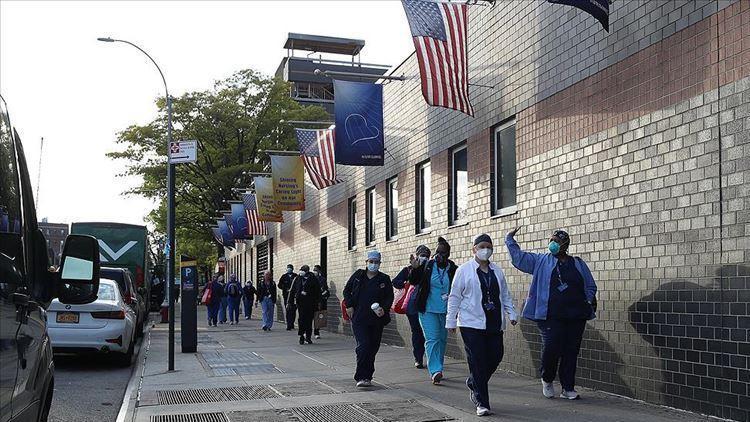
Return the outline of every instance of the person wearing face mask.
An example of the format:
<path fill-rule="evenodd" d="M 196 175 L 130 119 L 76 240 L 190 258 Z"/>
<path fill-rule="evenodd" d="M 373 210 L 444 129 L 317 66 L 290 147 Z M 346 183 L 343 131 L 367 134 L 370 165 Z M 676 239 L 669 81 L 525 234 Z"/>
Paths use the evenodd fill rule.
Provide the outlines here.
<path fill-rule="evenodd" d="M 326 277 L 325 276 L 320 265 L 315 265 L 313 269 L 313 273 L 318 280 L 321 289 L 320 296 L 320 301 L 317 314 L 316 315 L 320 314 L 320 311 L 324 311 L 324 318 L 328 316 L 326 315 L 327 309 L 327 302 L 330 296 L 330 293 Z M 316 339 L 320 339 L 320 328 L 314 328 L 314 335 Z"/>
<path fill-rule="evenodd" d="M 450 260 L 450 246 L 444 238 L 439 237 L 435 255 L 433 259 L 425 261 L 422 257 L 411 260 L 412 271 L 409 276 L 409 283 L 417 286 L 416 299 L 416 307 L 419 314 L 419 320 L 424 334 L 428 368 L 433 384 L 439 384 L 443 378 L 444 358 L 447 341 L 446 319 L 448 299 L 452 282 L 457 268 L 456 264 Z"/>
<path fill-rule="evenodd" d="M 258 283 L 256 297 L 256 307 L 259 301 L 262 309 L 262 327 L 263 331 L 271 331 L 274 319 L 274 310 L 277 299 L 277 288 L 273 280 L 271 271 L 265 271 L 263 275 L 263 280 Z"/>
<path fill-rule="evenodd" d="M 242 298 L 244 314 L 246 320 L 251 319 L 253 302 L 255 296 L 256 290 L 251 281 L 247 280 L 242 290 Z"/>
<path fill-rule="evenodd" d="M 343 291 L 344 300 L 347 305 L 346 313 L 349 314 L 356 343 L 356 370 L 354 376 L 357 387 L 361 388 L 370 386 L 375 369 L 374 365 L 376 356 L 380 346 L 384 326 L 390 322 L 390 310 L 394 300 L 393 287 L 389 276 L 379 271 L 381 260 L 381 254 L 376 250 L 371 250 L 367 253 L 366 270 L 361 269 L 354 272 L 347 282 Z"/>
<path fill-rule="evenodd" d="M 294 272 L 294 268 L 292 264 L 287 264 L 286 273 L 281 276 L 278 283 L 278 288 L 281 289 L 284 303 L 284 311 L 286 322 L 286 330 L 289 331 L 293 330 L 295 321 L 296 311 L 289 303 L 289 293 L 296 275 Z"/>
<path fill-rule="evenodd" d="M 313 318 L 319 306 L 321 289 L 318 280 L 309 270 L 309 265 L 303 265 L 300 269 L 298 276 L 294 280 L 289 295 L 289 305 L 298 309 L 299 313 L 298 326 L 299 344 L 302 345 L 306 342 L 312 345 Z"/>
<path fill-rule="evenodd" d="M 423 359 L 425 352 L 425 340 L 421 325 L 419 321 L 419 313 L 417 310 L 416 301 L 417 295 L 413 292 L 407 305 L 406 309 L 406 313 L 411 329 L 411 337 L 412 349 L 415 362 L 414 365 L 418 370 L 424 368 Z M 406 284 L 413 269 L 413 263 L 416 259 L 420 266 L 426 264 L 431 255 L 430 249 L 424 245 L 419 245 L 416 249 L 415 254 L 411 255 L 410 260 L 411 264 L 403 268 L 393 280 L 394 289 L 403 289 L 407 287 Z"/>
<path fill-rule="evenodd" d="M 559 366 L 559 379 L 562 389 L 561 398 L 574 400 L 580 397 L 575 390 L 575 375 L 578 355 L 586 321 L 595 318 L 596 296 L 597 287 L 590 270 L 585 262 L 579 257 L 572 257 L 567 254 L 571 238 L 564 230 L 556 230 L 549 239 L 548 252 L 543 254 L 522 251 L 514 238 L 520 227 L 506 234 L 506 244 L 513 265 L 518 269 L 533 276 L 528 295 L 523 311 L 523 317 L 537 323 L 543 342 L 540 367 L 544 397 L 552 398 L 556 395 L 553 384 Z"/>
<path fill-rule="evenodd" d="M 493 252 L 493 244 L 489 235 L 481 234 L 475 238 L 473 248 L 474 258 L 460 266 L 457 271 L 448 301 L 448 310 L 446 326 L 453 333 L 458 326 L 464 343 L 470 374 L 465 383 L 470 392 L 470 399 L 476 407 L 476 416 L 484 416 L 490 414 L 488 383 L 502 360 L 504 354 L 503 333 L 507 326 L 507 319 L 513 325 L 517 325 L 517 317 L 514 305 L 508 288 L 503 270 L 489 259 Z"/>

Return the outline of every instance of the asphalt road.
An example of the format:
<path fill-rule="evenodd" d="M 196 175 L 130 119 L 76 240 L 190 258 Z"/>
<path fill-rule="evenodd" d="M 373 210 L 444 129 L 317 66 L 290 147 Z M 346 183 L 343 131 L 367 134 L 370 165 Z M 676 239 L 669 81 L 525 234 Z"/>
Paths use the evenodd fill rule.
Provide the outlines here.
<path fill-rule="evenodd" d="M 117 365 L 105 355 L 56 355 L 54 359 L 55 363 L 55 384 L 53 400 L 50 413 L 49 422 L 104 422 L 115 421 L 121 405 L 125 391 L 135 365 L 135 356 L 130 367 L 124 368 Z M 134 355 L 137 356 L 143 339 L 138 341 Z"/>

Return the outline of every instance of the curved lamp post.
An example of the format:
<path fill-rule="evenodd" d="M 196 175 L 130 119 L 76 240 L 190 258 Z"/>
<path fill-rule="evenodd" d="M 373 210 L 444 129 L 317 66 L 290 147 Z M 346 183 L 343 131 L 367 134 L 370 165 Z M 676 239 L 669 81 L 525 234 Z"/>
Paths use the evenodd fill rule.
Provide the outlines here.
<path fill-rule="evenodd" d="M 175 274 L 175 192 L 175 169 L 174 164 L 170 163 L 168 158 L 167 174 L 168 194 L 167 229 L 167 279 L 165 285 L 165 293 L 169 306 L 169 347 L 168 368 L 170 371 L 174 370 L 174 325 L 175 315 L 173 293 Z M 144 50 L 135 44 L 126 40 L 115 39 L 108 37 L 98 37 L 98 41 L 111 43 L 118 42 L 124 43 L 132 46 L 147 56 L 157 69 L 162 79 L 165 88 L 168 116 L 167 139 L 167 155 L 169 158 L 169 151 L 172 141 L 172 104 L 164 74 L 154 59 Z"/>

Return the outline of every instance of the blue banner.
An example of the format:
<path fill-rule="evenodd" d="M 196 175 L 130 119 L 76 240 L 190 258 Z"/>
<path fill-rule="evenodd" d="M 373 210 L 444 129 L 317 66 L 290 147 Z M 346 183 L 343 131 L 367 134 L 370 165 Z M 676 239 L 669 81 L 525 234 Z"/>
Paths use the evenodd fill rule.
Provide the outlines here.
<path fill-rule="evenodd" d="M 588 13 L 598 20 L 606 31 L 609 32 L 609 16 L 610 12 L 609 7 L 610 3 L 609 0 L 548 0 L 550 3 L 561 4 L 575 7 Z"/>
<path fill-rule="evenodd" d="M 216 219 L 222 238 L 222 242 L 223 246 L 233 248 L 234 244 L 234 240 L 231 233 L 228 225 L 225 219 Z"/>
<path fill-rule="evenodd" d="M 365 166 L 382 166 L 384 162 L 383 111 L 383 96 L 382 85 L 369 83 L 334 80 L 335 104 L 335 162 L 339 164 Z"/>
<path fill-rule="evenodd" d="M 231 210 L 232 230 L 233 236 L 235 240 L 244 240 L 249 239 L 248 232 L 248 222 L 247 217 L 243 203 L 239 202 L 234 203 L 230 203 Z"/>

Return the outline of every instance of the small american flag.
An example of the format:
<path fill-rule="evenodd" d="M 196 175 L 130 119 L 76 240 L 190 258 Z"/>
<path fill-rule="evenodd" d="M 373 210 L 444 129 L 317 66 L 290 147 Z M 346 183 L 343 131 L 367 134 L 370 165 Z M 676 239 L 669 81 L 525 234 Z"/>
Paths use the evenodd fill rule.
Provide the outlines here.
<path fill-rule="evenodd" d="M 467 5 L 418 0 L 402 0 L 413 38 L 419 64 L 423 96 L 428 104 L 458 110 L 471 116 L 475 114 L 469 99 L 468 90 L 467 27 Z"/>
<path fill-rule="evenodd" d="M 266 223 L 259 220 L 258 215 L 256 199 L 254 194 L 242 194 L 242 197 L 248 221 L 248 234 L 255 235 L 267 235 L 268 233 Z"/>
<path fill-rule="evenodd" d="M 319 130 L 301 129 L 296 129 L 298 143 L 300 151 L 303 157 L 304 165 L 313 184 L 319 190 L 336 184 L 342 182 L 336 176 L 334 145 L 334 130 L 332 126 L 331 128 Z"/>

